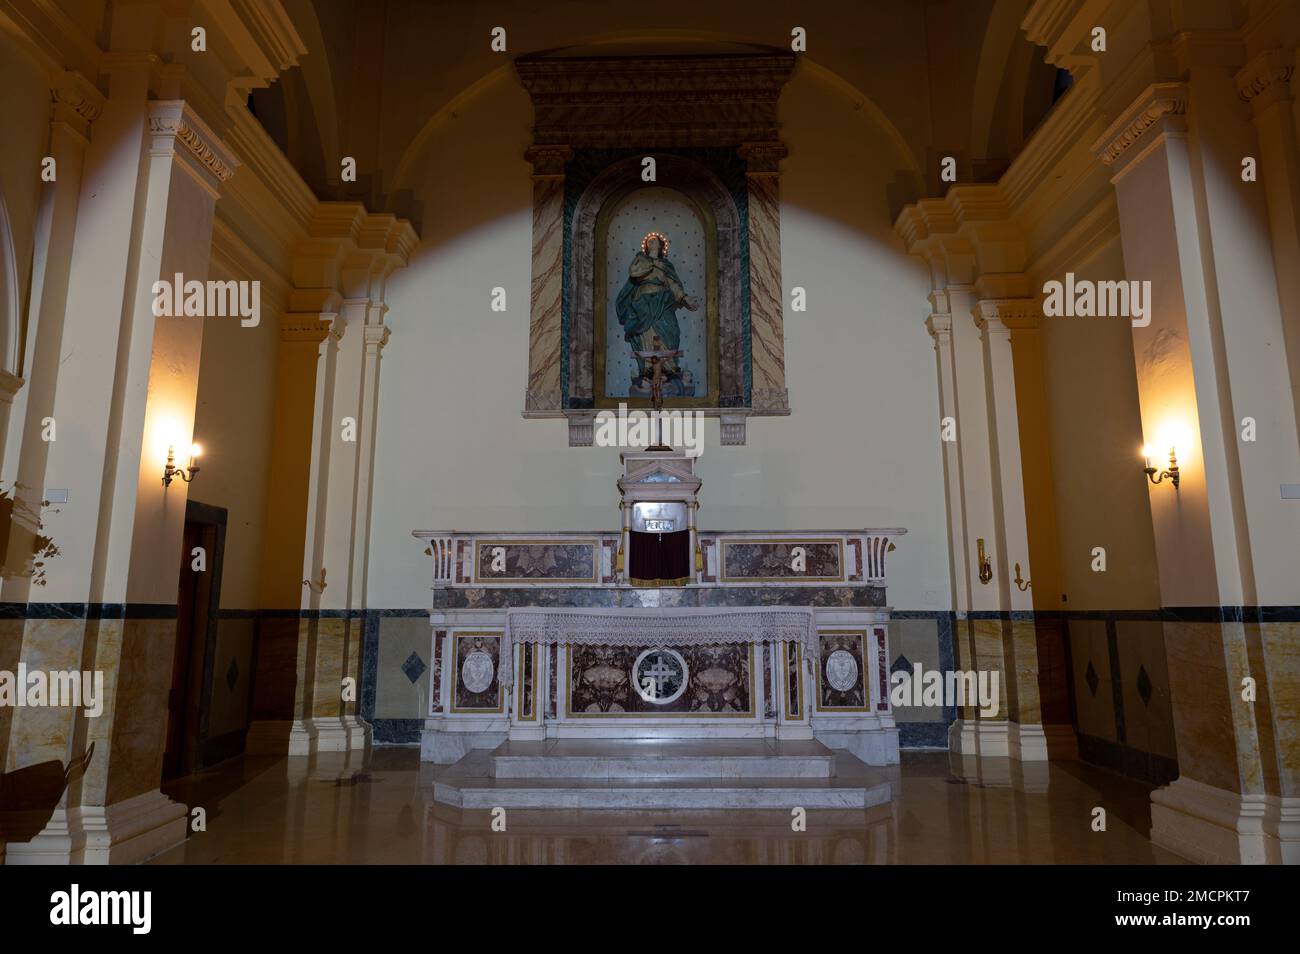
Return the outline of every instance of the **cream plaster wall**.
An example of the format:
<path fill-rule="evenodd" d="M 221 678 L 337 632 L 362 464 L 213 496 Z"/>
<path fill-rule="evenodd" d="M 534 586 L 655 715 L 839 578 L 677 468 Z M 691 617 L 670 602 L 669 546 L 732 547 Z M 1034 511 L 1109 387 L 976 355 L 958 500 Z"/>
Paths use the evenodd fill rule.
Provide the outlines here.
<path fill-rule="evenodd" d="M 1069 598 L 1058 605 L 1067 610 L 1155 608 L 1161 605 L 1149 503 L 1140 453 L 1143 441 L 1129 322 L 1114 318 L 1043 317 L 1041 329 L 1045 397 L 1047 402 L 1062 592 Z M 1126 276 L 1118 237 L 1090 259 L 1067 266 L 1079 280 L 1123 280 Z M 1092 571 L 1093 547 L 1106 548 L 1106 572 Z"/>
<path fill-rule="evenodd" d="M 268 459 L 270 453 L 280 306 L 263 285 L 261 323 L 255 327 L 242 327 L 238 319 L 219 318 L 204 320 L 203 351 L 193 437 L 202 446 L 201 471 L 189 488 L 192 499 L 228 510 L 220 606 L 224 609 L 258 608 L 259 576 L 268 495 L 274 497 L 274 488 L 268 486 Z M 217 258 L 210 277 L 219 280 L 248 280 L 248 274 L 228 271 Z"/>
<path fill-rule="evenodd" d="M 934 354 L 923 324 L 928 286 L 920 265 L 903 254 L 892 231 L 887 192 L 907 164 L 853 102 L 810 71 L 797 70 L 782 99 L 782 121 L 791 156 L 783 163 L 782 249 L 784 286 L 807 288 L 809 311 L 785 314 L 787 375 L 793 415 L 751 421 L 745 447 L 720 447 L 716 420 L 706 426 L 700 524 L 719 529 L 803 529 L 902 525 L 910 529 L 891 558 L 890 602 L 903 608 L 946 609 L 950 606 Z M 431 137 L 411 186 L 424 211 L 423 245 L 390 283 L 388 322 L 394 331 L 382 359 L 368 598 L 370 607 L 423 607 L 429 602 L 430 565 L 411 529 L 603 529 L 617 526 L 617 450 L 568 448 L 564 422 L 520 417 L 526 377 L 531 243 L 531 181 L 521 154 L 529 141 L 531 106 L 512 78 L 482 90 Z M 508 312 L 490 311 L 490 290 L 499 284 L 508 292 Z"/>

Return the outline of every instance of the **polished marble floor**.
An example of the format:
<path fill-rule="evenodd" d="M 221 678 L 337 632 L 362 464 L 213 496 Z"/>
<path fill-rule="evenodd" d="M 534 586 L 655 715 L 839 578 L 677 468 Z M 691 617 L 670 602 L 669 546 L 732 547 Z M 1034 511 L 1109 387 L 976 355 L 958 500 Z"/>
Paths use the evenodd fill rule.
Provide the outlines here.
<path fill-rule="evenodd" d="M 795 832 L 788 811 L 508 811 L 504 831 L 494 831 L 489 811 L 458 811 L 432 801 L 433 780 L 447 768 L 419 762 L 416 749 L 379 748 L 365 755 L 322 755 L 309 758 L 241 758 L 163 787 L 171 798 L 206 810 L 207 830 L 155 859 L 158 864 L 514 864 L 638 864 L 709 863 L 732 864 L 1034 864 L 1180 864 L 1182 860 L 1150 844 L 1150 787 L 1074 761 L 1032 766 L 1003 759 L 962 759 L 943 753 L 904 753 L 902 765 L 883 769 L 855 765 L 866 781 L 891 785 L 892 802 L 866 811 L 808 810 L 806 831 Z M 1106 832 L 1092 831 L 1093 808 L 1106 808 Z"/>

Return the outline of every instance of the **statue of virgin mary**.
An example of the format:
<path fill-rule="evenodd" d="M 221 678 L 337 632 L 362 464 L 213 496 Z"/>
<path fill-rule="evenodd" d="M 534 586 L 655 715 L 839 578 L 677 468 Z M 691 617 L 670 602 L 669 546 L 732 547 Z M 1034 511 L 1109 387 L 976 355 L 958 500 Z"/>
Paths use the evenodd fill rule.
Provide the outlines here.
<path fill-rule="evenodd" d="M 699 301 L 686 293 L 675 268 L 668 258 L 668 238 L 661 233 L 651 231 L 642 239 L 641 248 L 629 265 L 627 281 L 617 297 L 615 307 L 618 320 L 633 351 L 676 351 L 680 349 L 680 331 L 676 310 L 683 307 L 690 311 L 698 310 Z M 681 369 L 675 358 L 667 358 L 662 363 L 665 376 L 670 379 L 681 378 Z M 632 384 L 647 377 L 646 359 L 637 358 L 638 376 Z"/>

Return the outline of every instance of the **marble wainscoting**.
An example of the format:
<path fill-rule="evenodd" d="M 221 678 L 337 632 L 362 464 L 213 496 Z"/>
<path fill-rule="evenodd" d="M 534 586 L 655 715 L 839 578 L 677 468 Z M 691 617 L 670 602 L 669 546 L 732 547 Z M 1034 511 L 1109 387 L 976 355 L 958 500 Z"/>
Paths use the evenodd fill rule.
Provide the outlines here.
<path fill-rule="evenodd" d="M 159 790 L 176 631 L 176 607 L 147 604 L 8 604 L 5 616 L 24 615 L 19 659 L 31 670 L 103 673 L 103 712 L 92 718 L 85 708 L 47 706 L 15 708 L 10 718 L 4 771 L 6 796 L 19 802 L 5 811 L 6 864 L 51 863 L 128 863 L 145 859 L 185 839 L 187 807 L 164 797 Z"/>
<path fill-rule="evenodd" d="M 326 751 L 346 751 L 364 748 L 371 743 L 370 728 L 360 717 L 362 666 L 366 610 L 264 610 L 258 614 L 257 675 L 254 686 L 251 723 L 246 744 L 247 753 L 305 755 Z M 351 678 L 356 699 L 346 698 L 344 683 Z"/>

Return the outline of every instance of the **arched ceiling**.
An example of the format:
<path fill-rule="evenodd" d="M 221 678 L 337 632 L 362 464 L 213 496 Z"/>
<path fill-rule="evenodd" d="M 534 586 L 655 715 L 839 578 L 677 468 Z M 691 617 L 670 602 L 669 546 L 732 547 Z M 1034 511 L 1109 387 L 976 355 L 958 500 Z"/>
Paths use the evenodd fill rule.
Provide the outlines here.
<path fill-rule="evenodd" d="M 517 55 L 652 55 L 788 48 L 791 28 L 804 27 L 808 38 L 807 65 L 838 90 L 858 100 L 924 182 L 928 194 L 939 194 L 938 156 L 955 155 L 965 178 L 1003 168 L 1011 156 L 998 154 L 1020 146 L 1012 119 L 1026 109 L 1025 83 L 1043 83 L 1043 71 L 1025 67 L 1042 59 L 1019 29 L 1028 0 L 836 0 L 815 4 L 728 0 L 671 11 L 663 7 L 576 0 L 560 5 L 504 0 L 492 3 L 429 3 L 425 0 L 333 0 L 328 4 L 284 0 L 308 49 L 297 78 L 281 80 L 285 90 L 259 91 L 253 101 L 279 99 L 257 111 L 269 117 L 282 110 L 284 119 L 267 124 L 301 172 L 322 198 L 358 198 L 378 210 L 387 209 L 407 167 L 433 129 L 491 83 L 516 81 L 510 66 Z M 338 182 L 339 160 L 346 155 L 357 159 L 358 183 Z M 495 26 L 506 29 L 507 51 L 495 53 L 489 46 Z"/>

